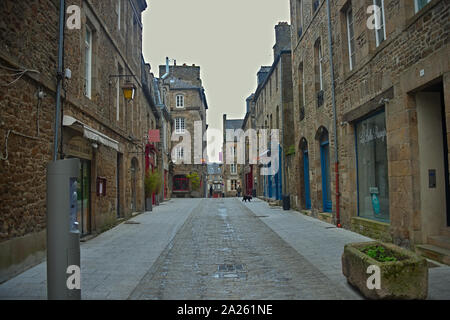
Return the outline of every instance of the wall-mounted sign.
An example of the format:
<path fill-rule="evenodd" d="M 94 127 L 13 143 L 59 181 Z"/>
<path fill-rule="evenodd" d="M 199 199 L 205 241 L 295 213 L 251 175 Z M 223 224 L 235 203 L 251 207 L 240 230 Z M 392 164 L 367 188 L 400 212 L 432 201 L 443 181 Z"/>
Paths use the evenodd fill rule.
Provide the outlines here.
<path fill-rule="evenodd" d="M 97 177 L 97 196 L 106 196 L 106 178 L 101 177 Z"/>
<path fill-rule="evenodd" d="M 148 141 L 149 143 L 153 143 L 160 142 L 160 130 L 149 130 L 148 135 Z"/>
<path fill-rule="evenodd" d="M 64 154 L 70 156 L 88 160 L 92 160 L 92 146 L 90 142 L 86 139 L 80 136 L 75 136 L 66 143 L 64 145 Z"/>

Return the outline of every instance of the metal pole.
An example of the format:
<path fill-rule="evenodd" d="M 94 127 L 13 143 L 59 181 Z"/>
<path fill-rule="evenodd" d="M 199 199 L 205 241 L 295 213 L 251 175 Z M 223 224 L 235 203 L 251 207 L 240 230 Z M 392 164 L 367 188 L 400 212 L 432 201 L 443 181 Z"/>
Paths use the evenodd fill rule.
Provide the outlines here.
<path fill-rule="evenodd" d="M 59 30 L 58 53 L 57 79 L 56 107 L 55 123 L 54 142 L 54 155 L 53 160 L 57 162 L 58 154 L 58 145 L 59 127 L 61 108 L 61 96 L 63 73 L 63 64 L 64 42 L 64 36 L 65 4 L 65 0 L 60 0 Z"/>

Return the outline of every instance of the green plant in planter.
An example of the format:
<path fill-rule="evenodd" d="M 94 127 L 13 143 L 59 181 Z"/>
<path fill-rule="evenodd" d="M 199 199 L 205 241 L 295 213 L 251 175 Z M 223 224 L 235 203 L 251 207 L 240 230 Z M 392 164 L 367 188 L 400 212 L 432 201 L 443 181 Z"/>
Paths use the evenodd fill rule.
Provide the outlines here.
<path fill-rule="evenodd" d="M 200 186 L 200 179 L 197 172 L 190 173 L 192 174 L 187 175 L 187 177 L 190 181 L 191 182 L 192 190 L 197 191 L 199 190 Z"/>
<path fill-rule="evenodd" d="M 147 197 L 150 197 L 153 193 L 158 194 L 159 194 L 161 188 L 162 182 L 162 180 L 161 175 L 159 171 L 156 171 L 152 172 L 148 171 L 145 178 L 145 192 Z"/>
<path fill-rule="evenodd" d="M 388 262 L 392 261 L 393 262 L 398 261 L 396 257 L 393 254 L 393 253 L 387 250 L 382 246 L 378 245 L 373 245 L 371 246 L 365 247 L 362 251 L 370 257 L 380 262 Z"/>

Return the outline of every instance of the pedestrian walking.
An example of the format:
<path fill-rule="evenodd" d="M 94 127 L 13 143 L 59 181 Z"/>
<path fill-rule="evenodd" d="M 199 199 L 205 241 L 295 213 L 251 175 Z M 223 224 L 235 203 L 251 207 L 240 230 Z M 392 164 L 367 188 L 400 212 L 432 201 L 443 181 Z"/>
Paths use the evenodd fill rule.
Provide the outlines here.
<path fill-rule="evenodd" d="M 242 190 L 240 186 L 238 186 L 237 190 L 237 194 L 239 198 L 241 195 Z"/>
<path fill-rule="evenodd" d="M 213 195 L 213 188 L 214 187 L 210 186 L 210 191 L 209 189 L 210 197 L 211 199 Z"/>

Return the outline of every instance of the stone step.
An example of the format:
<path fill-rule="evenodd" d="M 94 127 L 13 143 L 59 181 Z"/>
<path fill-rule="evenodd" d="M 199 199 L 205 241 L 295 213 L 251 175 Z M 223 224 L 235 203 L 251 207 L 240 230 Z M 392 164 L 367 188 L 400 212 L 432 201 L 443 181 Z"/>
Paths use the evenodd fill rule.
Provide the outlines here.
<path fill-rule="evenodd" d="M 450 237 L 444 236 L 429 236 L 428 239 L 428 244 L 443 248 L 448 249 L 450 250 Z"/>
<path fill-rule="evenodd" d="M 430 244 L 424 244 L 420 245 L 416 245 L 416 249 L 417 253 L 425 257 L 445 264 L 450 265 L 450 250 L 432 245 Z"/>

